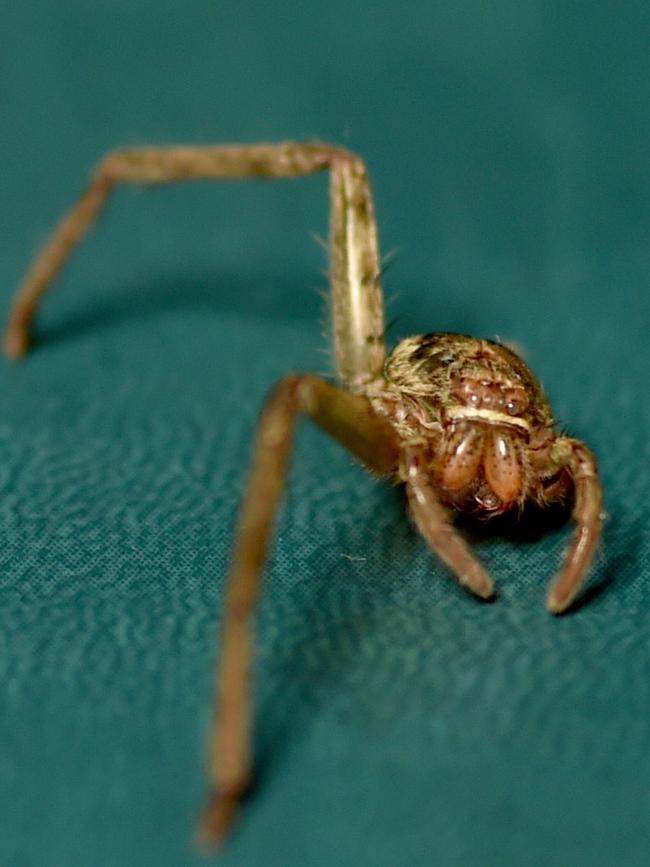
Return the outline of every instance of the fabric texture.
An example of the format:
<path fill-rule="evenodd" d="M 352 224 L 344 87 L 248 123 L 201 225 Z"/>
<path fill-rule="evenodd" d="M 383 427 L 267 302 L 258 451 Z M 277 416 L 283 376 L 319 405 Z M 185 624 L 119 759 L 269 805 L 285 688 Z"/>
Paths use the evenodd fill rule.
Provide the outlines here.
<path fill-rule="evenodd" d="M 341 449 L 306 424 L 301 426 L 259 617 L 255 740 L 261 779 L 230 844 L 214 863 L 252 867 L 385 867 L 648 864 L 650 813 L 650 519 L 649 438 L 650 132 L 647 4 L 414 2 L 401 11 L 392 3 L 129 2 L 26 0 L 3 5 L 0 33 L 2 250 L 0 276 L 2 310 L 37 248 L 107 149 L 132 145 L 319 138 L 346 145 L 366 157 L 374 184 L 383 251 L 399 250 L 385 279 L 391 342 L 408 334 L 447 329 L 515 341 L 544 383 L 560 422 L 594 449 L 600 462 L 608 515 L 601 552 L 579 607 L 556 620 L 542 606 L 547 583 L 557 567 L 570 528 L 554 518 L 506 533 L 481 531 L 475 544 L 498 583 L 498 601 L 481 605 L 459 589 L 414 533 L 398 491 L 365 475 Z M 42 309 L 34 351 L 22 364 L 1 363 L 0 480 L 0 863 L 20 867 L 202 864 L 190 837 L 201 797 L 222 584 L 258 410 L 271 383 L 289 370 L 329 371 L 321 298 L 323 255 L 309 233 L 326 234 L 326 178 L 216 183 L 117 190 L 103 219 L 57 282 Z"/>

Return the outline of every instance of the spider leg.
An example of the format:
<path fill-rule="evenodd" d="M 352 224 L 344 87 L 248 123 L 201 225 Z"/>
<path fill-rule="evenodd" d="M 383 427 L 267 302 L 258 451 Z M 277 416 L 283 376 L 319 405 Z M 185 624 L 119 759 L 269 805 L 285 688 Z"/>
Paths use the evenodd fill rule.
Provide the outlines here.
<path fill-rule="evenodd" d="M 575 498 L 572 516 L 577 525 L 565 556 L 564 564 L 550 585 L 546 603 L 548 610 L 555 614 L 563 613 L 572 603 L 586 578 L 590 564 L 600 539 L 603 519 L 602 489 L 599 481 L 595 457 L 585 444 L 567 437 L 559 437 L 554 443 L 552 453 L 572 474 L 575 493 Z"/>
<path fill-rule="evenodd" d="M 402 475 L 405 480 L 410 510 L 417 528 L 428 544 L 451 570 L 461 584 L 477 596 L 484 599 L 492 599 L 495 593 L 493 583 L 488 573 L 471 551 L 468 545 L 449 521 L 448 513 L 441 504 L 430 481 L 424 453 L 416 447 L 406 447 L 402 467 Z"/>
<path fill-rule="evenodd" d="M 274 518 L 280 502 L 297 413 L 306 414 L 344 445 L 372 471 L 382 474 L 394 472 L 399 461 L 396 435 L 388 421 L 375 413 L 366 397 L 354 395 L 312 375 L 298 374 L 282 379 L 269 396 L 261 417 L 248 485 L 242 505 L 227 584 L 216 685 L 217 705 L 210 745 L 210 774 L 212 790 L 201 824 L 202 837 L 211 842 L 221 842 L 228 833 L 251 781 L 251 723 L 252 615 L 257 602 Z"/>
<path fill-rule="evenodd" d="M 285 142 L 271 144 L 152 148 L 113 151 L 106 155 L 97 168 L 88 187 L 55 229 L 15 296 L 5 337 L 5 350 L 11 358 L 24 354 L 28 348 L 30 326 L 41 296 L 100 213 L 113 187 L 120 183 L 165 183 L 185 180 L 257 177 L 294 177 L 330 168 L 330 274 L 332 289 L 334 345 L 339 377 L 347 385 L 358 388 L 381 374 L 385 356 L 382 289 L 380 283 L 380 258 L 372 195 L 365 165 L 359 157 L 343 149 L 321 142 Z"/>

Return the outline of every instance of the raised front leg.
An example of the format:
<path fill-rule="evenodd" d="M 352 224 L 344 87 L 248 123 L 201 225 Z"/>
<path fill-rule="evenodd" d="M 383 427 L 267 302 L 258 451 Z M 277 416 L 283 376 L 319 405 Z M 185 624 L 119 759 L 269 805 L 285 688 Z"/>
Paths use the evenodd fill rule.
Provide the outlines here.
<path fill-rule="evenodd" d="M 284 142 L 272 144 L 155 148 L 116 151 L 107 155 L 99 165 L 87 189 L 57 227 L 16 294 L 5 337 L 5 350 L 10 357 L 18 357 L 27 350 L 31 323 L 42 295 L 102 209 L 113 186 L 119 183 L 163 183 L 192 179 L 261 177 L 295 177 L 327 168 L 331 169 L 330 267 L 334 328 L 334 347 L 339 377 L 348 387 L 357 388 L 374 379 L 381 373 L 385 355 L 382 293 L 380 283 L 380 258 L 372 195 L 365 165 L 359 157 L 345 150 L 323 143 Z"/>
<path fill-rule="evenodd" d="M 570 606 L 584 582 L 601 536 L 603 517 L 602 489 L 599 481 L 595 457 L 584 443 L 567 437 L 559 437 L 553 445 L 552 454 L 560 466 L 566 466 L 572 474 L 575 492 L 575 498 L 572 516 L 577 525 L 565 556 L 564 564 L 552 582 L 547 597 L 547 607 L 553 614 L 561 614 Z"/>
<path fill-rule="evenodd" d="M 217 678 L 217 707 L 211 744 L 210 776 L 213 790 L 205 810 L 201 828 L 204 838 L 217 842 L 227 835 L 251 780 L 251 718 L 252 614 L 258 599 L 271 531 L 281 496 L 297 412 L 306 414 L 355 454 L 371 471 L 382 474 L 394 473 L 398 462 L 398 447 L 395 432 L 387 420 L 374 413 L 367 398 L 352 394 L 311 375 L 294 375 L 283 379 L 269 397 L 261 418 L 247 490 L 242 505 L 226 590 Z"/>

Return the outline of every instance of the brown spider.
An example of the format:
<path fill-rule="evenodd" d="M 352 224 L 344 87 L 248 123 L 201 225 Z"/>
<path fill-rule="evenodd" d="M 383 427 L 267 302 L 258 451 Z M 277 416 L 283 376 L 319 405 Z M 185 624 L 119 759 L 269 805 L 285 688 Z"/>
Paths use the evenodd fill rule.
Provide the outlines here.
<path fill-rule="evenodd" d="M 464 586 L 481 599 L 494 597 L 493 581 L 449 520 L 450 510 L 487 518 L 520 508 L 528 499 L 542 505 L 573 496 L 573 518 L 577 525 L 563 565 L 548 591 L 547 608 L 556 615 L 566 610 L 583 584 L 601 533 L 602 497 L 594 456 L 582 442 L 555 432 L 552 413 L 538 380 L 515 353 L 499 343 L 457 334 L 435 333 L 406 338 L 386 357 L 378 243 L 371 191 L 364 162 L 356 155 L 325 143 L 290 143 L 160 148 L 117 151 L 104 157 L 89 186 L 53 234 L 15 298 L 5 341 L 7 354 L 16 358 L 27 350 L 31 321 L 42 293 L 96 217 L 113 186 L 121 182 L 154 183 L 190 179 L 258 176 L 292 177 L 327 168 L 331 170 L 331 274 L 335 358 L 341 387 L 308 373 L 285 376 L 270 393 L 261 417 L 248 485 L 241 510 L 227 585 L 217 680 L 217 709 L 211 741 L 210 773 L 212 792 L 201 824 L 206 839 L 218 841 L 226 837 L 251 782 L 251 616 L 258 597 L 273 524 L 282 492 L 296 416 L 303 412 L 343 444 L 371 471 L 405 485 L 412 518 L 427 542 Z"/>

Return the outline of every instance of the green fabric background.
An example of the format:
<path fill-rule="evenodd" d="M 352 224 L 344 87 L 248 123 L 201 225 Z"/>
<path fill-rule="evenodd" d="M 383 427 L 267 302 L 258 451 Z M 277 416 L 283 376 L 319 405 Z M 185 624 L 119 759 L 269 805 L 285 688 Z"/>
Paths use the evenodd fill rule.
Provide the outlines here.
<path fill-rule="evenodd" d="M 521 0 L 425 2 L 278 2 L 0 0 L 0 301 L 3 310 L 34 253 L 106 149 L 124 145 L 318 137 L 346 145 L 366 156 L 374 182 L 384 252 L 400 250 L 386 278 L 393 338 L 428 330 L 451 330 L 515 340 L 545 384 L 561 421 L 591 444 L 600 459 L 609 520 L 586 600 L 571 616 L 554 620 L 543 610 L 544 587 L 557 565 L 569 528 L 482 537 L 476 545 L 498 580 L 500 600 L 488 607 L 463 594 L 415 536 L 396 492 L 364 475 L 340 448 L 306 425 L 301 429 L 260 620 L 256 739 L 262 779 L 228 850 L 213 863 L 246 867 L 428 867 L 432 865 L 646 865 L 650 850 L 650 617 L 648 329 L 650 314 L 650 8 L 645 0 L 610 3 Z M 308 235 L 326 233 L 326 178 L 290 182 L 251 182 L 121 190 L 44 305 L 34 353 L 21 365 L 0 364 L 0 865 L 42 867 L 199 864 L 189 837 L 201 795 L 220 589 L 259 404 L 275 379 L 291 369 L 328 370 L 322 327 L 323 254 Z"/>

